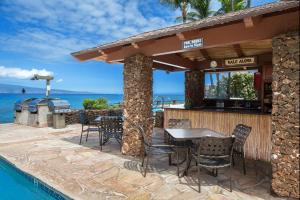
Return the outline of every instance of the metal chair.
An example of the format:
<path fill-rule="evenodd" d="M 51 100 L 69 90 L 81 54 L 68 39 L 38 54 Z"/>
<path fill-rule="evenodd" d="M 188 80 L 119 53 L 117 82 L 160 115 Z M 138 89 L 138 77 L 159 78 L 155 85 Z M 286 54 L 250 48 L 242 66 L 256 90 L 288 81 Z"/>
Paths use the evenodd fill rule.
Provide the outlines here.
<path fill-rule="evenodd" d="M 108 142 L 110 138 L 115 138 L 117 142 L 121 145 L 123 132 L 123 117 L 121 116 L 102 116 L 97 119 L 99 119 L 100 118 L 98 126 L 100 127 L 101 135 L 102 140 L 101 140 L 100 144 L 100 148 L 102 151 L 102 146 L 107 142 Z"/>
<path fill-rule="evenodd" d="M 234 156 L 236 156 L 236 155 L 241 157 L 243 161 L 243 172 L 245 176 L 246 174 L 245 158 L 244 149 L 244 145 L 252 129 L 250 126 L 247 126 L 242 124 L 238 124 L 235 128 L 232 135 L 235 137 L 235 142 L 233 148 L 233 156 L 232 161 L 233 159 L 233 166 L 234 164 Z"/>
<path fill-rule="evenodd" d="M 226 137 L 222 138 L 214 137 L 202 137 L 192 142 L 196 145 L 196 149 L 194 153 L 192 153 L 192 158 L 195 159 L 197 168 L 198 184 L 198 188 L 199 192 L 201 192 L 200 169 L 202 167 L 210 169 L 216 170 L 220 168 L 230 167 L 230 173 L 229 171 L 230 181 L 230 191 L 232 191 L 231 171 L 232 167 L 232 160 L 233 148 L 234 138 L 232 137 Z"/>
<path fill-rule="evenodd" d="M 94 131 L 98 131 L 99 135 L 99 142 L 101 145 L 101 135 L 99 127 L 92 121 L 89 118 L 86 112 L 84 110 L 83 112 L 79 112 L 79 119 L 82 126 L 80 140 L 79 144 L 81 144 L 82 140 L 83 132 L 87 132 L 86 139 L 86 143 L 88 139 L 89 132 Z M 87 127 L 85 130 L 84 127 L 87 126 Z M 93 126 L 95 127 L 90 127 Z"/>
<path fill-rule="evenodd" d="M 144 129 L 144 127 L 139 124 L 134 123 L 130 122 L 130 128 L 138 132 L 142 140 L 142 148 L 141 158 L 142 174 L 145 178 L 147 172 L 149 161 L 151 156 L 154 155 L 160 155 L 165 154 L 170 156 L 172 154 L 176 154 L 177 162 L 178 164 L 178 151 L 176 151 L 176 147 L 175 145 L 161 144 L 152 144 L 151 136 L 150 138 L 146 136 Z M 177 174 L 179 177 L 179 166 L 177 163 Z M 146 161 L 145 159 L 146 157 Z"/>

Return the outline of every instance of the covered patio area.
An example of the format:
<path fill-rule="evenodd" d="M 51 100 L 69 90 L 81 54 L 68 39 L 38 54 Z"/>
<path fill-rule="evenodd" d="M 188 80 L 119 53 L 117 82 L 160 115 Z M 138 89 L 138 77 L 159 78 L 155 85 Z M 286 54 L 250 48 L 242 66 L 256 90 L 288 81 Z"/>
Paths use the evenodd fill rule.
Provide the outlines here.
<path fill-rule="evenodd" d="M 207 128 L 230 135 L 236 125 L 241 123 L 252 127 L 252 131 L 245 145 L 245 157 L 259 162 L 263 161 L 269 163 L 272 167 L 271 191 L 279 196 L 299 198 L 299 1 L 285 1 L 265 5 L 219 16 L 211 17 L 202 20 L 151 31 L 92 48 L 73 53 L 72 55 L 80 61 L 84 61 L 92 59 L 109 63 L 124 63 L 124 114 L 125 120 L 122 147 L 122 154 L 136 156 L 140 155 L 142 144 L 140 135 L 129 128 L 129 121 L 142 125 L 145 129 L 148 137 L 152 136 L 153 124 L 148 120 L 152 115 L 152 96 L 153 70 L 164 70 L 169 72 L 180 71 L 185 71 L 185 109 L 164 109 L 164 128 L 168 128 L 168 119 L 187 119 L 191 121 L 191 128 Z M 206 83 L 206 75 L 216 73 L 216 79 L 220 78 L 217 74 L 225 72 L 231 75 L 234 71 L 253 72 L 255 92 L 255 98 L 232 98 L 226 93 L 223 98 L 219 98 L 221 93 L 217 92 L 217 98 L 210 98 L 207 90 L 218 89 L 220 80 L 213 80 L 210 89 Z M 240 175 L 237 179 L 244 179 L 244 175 Z"/>

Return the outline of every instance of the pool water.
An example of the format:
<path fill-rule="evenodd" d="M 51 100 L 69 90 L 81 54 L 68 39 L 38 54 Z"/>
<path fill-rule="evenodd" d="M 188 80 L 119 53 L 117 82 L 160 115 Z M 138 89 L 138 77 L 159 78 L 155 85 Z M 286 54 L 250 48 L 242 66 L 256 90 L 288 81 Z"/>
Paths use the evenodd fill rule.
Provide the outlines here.
<path fill-rule="evenodd" d="M 16 168 L 16 167 L 0 157 L 0 200 L 18 200 L 22 199 L 23 200 L 60 200 L 69 199 L 64 195 L 55 191 L 48 186 L 37 179 L 27 174 Z"/>

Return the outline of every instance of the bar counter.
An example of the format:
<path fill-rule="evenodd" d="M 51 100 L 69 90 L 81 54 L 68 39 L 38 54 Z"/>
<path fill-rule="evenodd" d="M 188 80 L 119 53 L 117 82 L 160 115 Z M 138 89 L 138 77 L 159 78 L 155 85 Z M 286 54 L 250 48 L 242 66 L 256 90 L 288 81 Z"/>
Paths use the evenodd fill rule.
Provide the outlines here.
<path fill-rule="evenodd" d="M 271 125 L 271 114 L 261 112 L 257 110 L 241 109 L 231 109 L 227 108 L 223 109 L 205 108 L 195 108 L 191 109 L 175 108 L 165 108 L 164 113 L 164 128 L 168 128 L 168 120 L 173 118 L 174 119 L 190 119 L 191 121 L 192 128 L 208 128 L 225 134 L 226 135 L 231 135 L 236 125 L 240 123 L 247 125 L 252 127 L 252 130 L 246 142 L 245 147 L 245 153 L 247 158 L 268 161 L 270 161 L 271 149 L 271 138 L 272 134 Z"/>
<path fill-rule="evenodd" d="M 261 112 L 261 110 L 250 108 L 231 108 L 229 107 L 225 108 L 207 107 L 197 107 L 188 109 L 184 108 L 165 108 L 167 109 L 171 109 L 186 110 L 195 111 L 212 112 L 217 112 L 234 113 L 247 114 L 264 115 L 271 115 L 271 113 Z"/>

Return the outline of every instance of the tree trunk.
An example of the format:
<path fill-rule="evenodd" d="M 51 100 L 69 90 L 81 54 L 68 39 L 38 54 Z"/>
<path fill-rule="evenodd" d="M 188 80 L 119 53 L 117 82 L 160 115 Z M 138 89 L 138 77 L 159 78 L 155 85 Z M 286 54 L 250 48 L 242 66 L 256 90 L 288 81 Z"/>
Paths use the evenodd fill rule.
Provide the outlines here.
<path fill-rule="evenodd" d="M 181 8 L 182 16 L 183 23 L 185 23 L 187 19 L 187 3 L 186 2 L 182 2 Z"/>
<path fill-rule="evenodd" d="M 217 71 L 216 75 L 217 83 L 217 95 L 219 98 L 220 94 L 220 80 L 219 75 L 220 75 Z"/>

